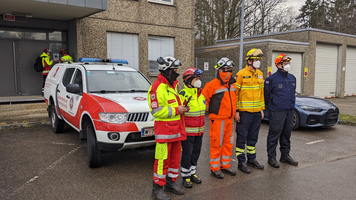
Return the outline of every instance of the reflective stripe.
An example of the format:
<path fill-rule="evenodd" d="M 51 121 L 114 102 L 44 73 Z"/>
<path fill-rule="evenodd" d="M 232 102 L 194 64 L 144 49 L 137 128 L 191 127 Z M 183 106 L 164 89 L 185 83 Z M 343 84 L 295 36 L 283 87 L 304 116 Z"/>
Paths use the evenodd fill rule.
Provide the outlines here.
<path fill-rule="evenodd" d="M 161 175 L 154 173 L 153 174 L 154 177 L 163 179 L 166 178 L 166 175 Z"/>
<path fill-rule="evenodd" d="M 232 156 L 221 156 L 222 159 L 231 159 Z"/>
<path fill-rule="evenodd" d="M 184 113 L 185 116 L 192 117 L 200 116 L 205 115 L 205 110 L 201 110 L 201 111 L 192 112 L 188 112 Z"/>
<path fill-rule="evenodd" d="M 221 129 L 220 142 L 220 147 L 222 147 L 223 139 L 224 132 L 224 128 L 225 120 L 223 120 L 221 125 Z"/>
<path fill-rule="evenodd" d="M 174 178 L 178 177 L 178 174 L 167 173 L 168 177 Z"/>
<path fill-rule="evenodd" d="M 160 106 L 154 109 L 152 109 L 151 114 L 153 115 L 159 111 L 163 109 L 163 106 Z"/>
<path fill-rule="evenodd" d="M 247 153 L 251 154 L 255 154 L 256 152 L 255 151 L 255 147 L 246 145 L 247 151 Z"/>
<path fill-rule="evenodd" d="M 234 129 L 235 131 L 234 126 L 234 118 L 232 118 L 232 126 L 233 124 L 232 128 L 231 137 L 230 144 L 233 144 L 234 140 L 234 131 L 235 133 Z"/>
<path fill-rule="evenodd" d="M 177 172 L 178 174 L 179 170 L 180 169 L 169 168 L 168 167 L 168 171 L 175 172 Z"/>
<path fill-rule="evenodd" d="M 238 156 L 242 154 L 244 154 L 245 150 L 246 149 L 241 149 L 237 147 L 236 148 L 236 156 Z"/>
<path fill-rule="evenodd" d="M 219 164 L 211 165 L 213 168 L 217 168 L 220 167 L 220 162 Z"/>
<path fill-rule="evenodd" d="M 236 84 L 236 87 L 240 89 L 241 87 L 241 85 L 240 84 Z"/>
<path fill-rule="evenodd" d="M 191 166 L 190 169 L 193 170 L 191 169 L 196 169 L 196 166 Z"/>
<path fill-rule="evenodd" d="M 191 175 L 191 173 L 189 172 L 187 173 L 181 173 L 181 175 L 183 178 L 186 177 L 190 177 Z"/>
<path fill-rule="evenodd" d="M 181 172 L 190 172 L 192 170 L 188 169 L 181 167 Z"/>
<path fill-rule="evenodd" d="M 158 139 L 172 139 L 179 138 L 181 135 L 181 133 L 177 133 L 179 134 L 169 135 L 155 135 L 155 138 Z"/>
<path fill-rule="evenodd" d="M 204 126 L 202 127 L 186 127 L 185 129 L 187 133 L 197 133 L 201 132 L 204 128 Z"/>
<path fill-rule="evenodd" d="M 222 165 L 227 165 L 231 163 L 229 162 L 222 162 L 221 161 Z"/>
<path fill-rule="evenodd" d="M 220 161 L 220 158 L 216 158 L 214 159 L 210 159 L 210 162 L 213 162 Z"/>
<path fill-rule="evenodd" d="M 225 88 L 226 89 L 219 89 L 215 91 L 215 94 L 227 91 L 229 90 Z"/>
<path fill-rule="evenodd" d="M 230 88 L 230 91 L 236 91 L 236 89 L 234 88 Z"/>
<path fill-rule="evenodd" d="M 172 107 L 168 107 L 169 113 L 168 114 L 168 118 L 171 118 L 172 116 L 173 111 Z"/>

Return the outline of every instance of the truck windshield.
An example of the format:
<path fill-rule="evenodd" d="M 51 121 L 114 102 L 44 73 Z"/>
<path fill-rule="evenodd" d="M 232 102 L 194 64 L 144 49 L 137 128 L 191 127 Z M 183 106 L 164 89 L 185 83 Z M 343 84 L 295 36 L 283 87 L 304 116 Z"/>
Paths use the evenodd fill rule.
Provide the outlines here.
<path fill-rule="evenodd" d="M 143 75 L 136 71 L 132 71 L 104 70 L 88 70 L 87 73 L 88 87 L 88 92 L 93 93 L 108 93 L 131 92 L 147 92 L 149 89 L 150 83 Z"/>

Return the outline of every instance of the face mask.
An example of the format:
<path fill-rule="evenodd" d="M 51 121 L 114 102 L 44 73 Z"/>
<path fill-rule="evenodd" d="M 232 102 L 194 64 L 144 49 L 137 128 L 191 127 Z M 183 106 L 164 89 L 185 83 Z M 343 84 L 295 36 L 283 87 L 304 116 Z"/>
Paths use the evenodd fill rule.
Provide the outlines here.
<path fill-rule="evenodd" d="M 177 77 L 181 74 L 174 72 L 172 69 L 171 77 L 169 78 L 173 81 L 176 81 Z"/>
<path fill-rule="evenodd" d="M 257 61 L 253 62 L 253 66 L 256 70 L 257 69 L 259 68 L 261 63 L 260 62 L 258 59 Z"/>
<path fill-rule="evenodd" d="M 223 68 L 223 72 L 232 72 L 232 69 L 228 70 L 225 68 Z"/>
<path fill-rule="evenodd" d="M 198 80 L 194 82 L 193 87 L 196 88 L 200 88 L 202 84 L 203 83 L 199 80 Z"/>
<path fill-rule="evenodd" d="M 285 65 L 283 69 L 285 69 L 283 70 L 287 72 L 290 71 L 291 66 L 288 64 L 286 66 Z"/>

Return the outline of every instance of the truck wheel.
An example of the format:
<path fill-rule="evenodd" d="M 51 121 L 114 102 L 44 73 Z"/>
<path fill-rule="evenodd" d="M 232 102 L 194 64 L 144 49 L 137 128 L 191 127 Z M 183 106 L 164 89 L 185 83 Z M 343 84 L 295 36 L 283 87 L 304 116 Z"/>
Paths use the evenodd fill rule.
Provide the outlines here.
<path fill-rule="evenodd" d="M 300 121 L 298 113 L 294 110 L 293 111 L 293 130 L 294 130 L 298 129 L 300 125 Z"/>
<path fill-rule="evenodd" d="M 86 127 L 87 135 L 87 142 L 88 160 L 88 166 L 91 168 L 100 167 L 101 165 L 101 153 L 97 145 L 95 134 L 95 131 L 92 125 L 91 124 Z"/>
<path fill-rule="evenodd" d="M 52 103 L 50 107 L 50 111 L 51 127 L 53 132 L 56 133 L 60 133 L 64 131 L 64 121 L 58 118 L 58 117 L 55 110 L 55 105 Z"/>

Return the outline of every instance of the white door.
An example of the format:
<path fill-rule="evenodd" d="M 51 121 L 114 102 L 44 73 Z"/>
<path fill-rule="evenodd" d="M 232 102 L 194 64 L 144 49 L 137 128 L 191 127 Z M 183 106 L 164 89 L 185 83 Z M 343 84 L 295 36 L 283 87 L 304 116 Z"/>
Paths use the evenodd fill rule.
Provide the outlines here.
<path fill-rule="evenodd" d="M 274 65 L 276 57 L 280 54 L 285 54 L 291 57 L 291 61 L 290 62 L 291 68 L 289 73 L 293 74 L 296 78 L 296 92 L 301 93 L 301 89 L 302 73 L 302 53 L 283 52 L 281 52 L 273 51 L 272 58 L 272 73 L 274 73 L 277 71 L 277 67 Z"/>
<path fill-rule="evenodd" d="M 139 66 L 138 35 L 136 34 L 127 34 L 121 33 L 107 32 L 107 57 L 113 59 L 123 59 L 128 61 L 129 65 L 130 66 L 138 70 L 139 70 Z"/>
<path fill-rule="evenodd" d="M 356 48 L 354 47 L 349 47 L 347 48 L 346 61 L 345 82 L 345 96 L 352 96 L 356 95 L 356 53 Z"/>
<path fill-rule="evenodd" d="M 315 75 L 315 79 L 314 96 L 325 98 L 335 97 L 336 89 L 337 66 L 338 54 L 338 49 L 337 45 L 323 44 L 317 44 L 316 49 L 316 54 Z"/>

